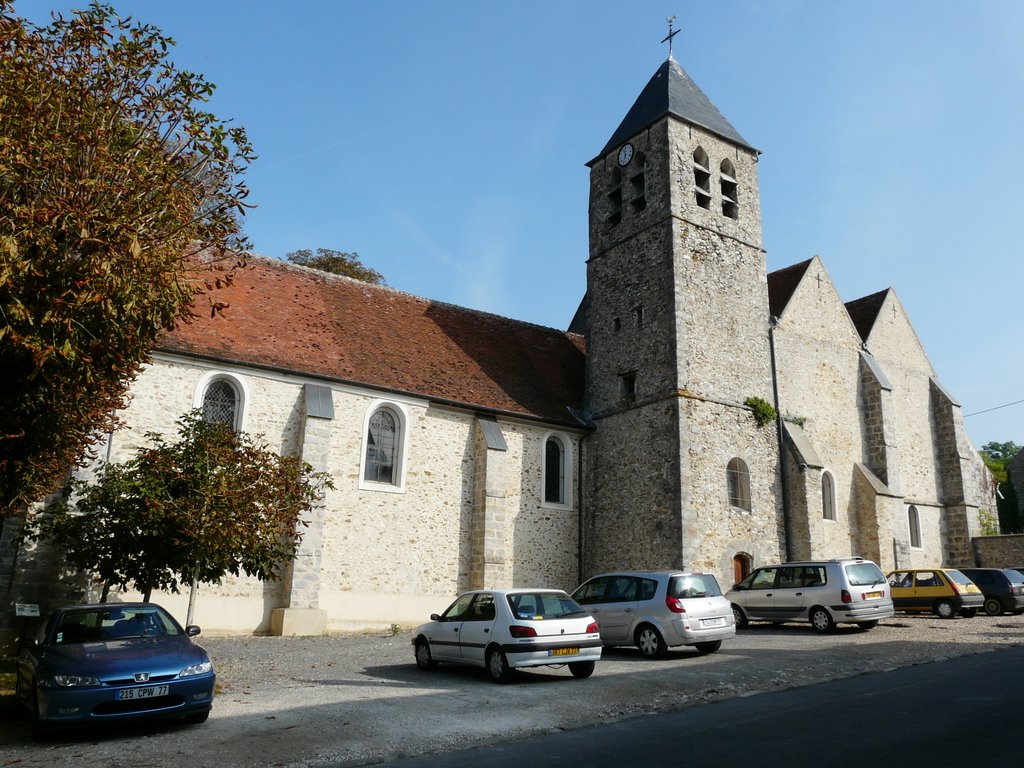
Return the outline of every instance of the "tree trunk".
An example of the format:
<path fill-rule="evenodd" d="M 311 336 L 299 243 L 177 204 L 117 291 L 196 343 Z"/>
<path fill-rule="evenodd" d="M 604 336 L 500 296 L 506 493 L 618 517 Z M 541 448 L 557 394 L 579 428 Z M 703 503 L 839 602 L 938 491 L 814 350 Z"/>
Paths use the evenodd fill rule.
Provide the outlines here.
<path fill-rule="evenodd" d="M 193 624 L 194 609 L 198 583 L 199 563 L 196 563 L 194 570 L 193 577 L 190 589 L 189 601 L 186 620 L 186 626 Z"/>

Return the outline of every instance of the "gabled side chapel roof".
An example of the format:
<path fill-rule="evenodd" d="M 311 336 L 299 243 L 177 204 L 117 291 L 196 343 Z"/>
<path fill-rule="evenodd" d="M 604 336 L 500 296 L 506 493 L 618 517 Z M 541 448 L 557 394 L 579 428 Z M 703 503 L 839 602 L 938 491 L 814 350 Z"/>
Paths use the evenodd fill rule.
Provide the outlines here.
<path fill-rule="evenodd" d="M 846 303 L 846 308 L 860 336 L 862 341 L 866 342 L 871 332 L 890 289 L 886 289 Z"/>
<path fill-rule="evenodd" d="M 163 336 L 158 351 L 187 354 L 416 396 L 468 408 L 577 426 L 567 408 L 582 405 L 584 377 L 584 340 L 577 335 L 435 301 L 262 257 L 250 257 L 249 265 L 219 297 L 230 305 L 223 315 L 211 319 L 207 313 Z"/>

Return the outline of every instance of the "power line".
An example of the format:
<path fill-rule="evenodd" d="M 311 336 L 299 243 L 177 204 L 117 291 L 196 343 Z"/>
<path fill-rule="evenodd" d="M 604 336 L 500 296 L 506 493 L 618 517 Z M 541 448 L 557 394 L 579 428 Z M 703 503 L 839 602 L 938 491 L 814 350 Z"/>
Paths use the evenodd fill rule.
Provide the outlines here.
<path fill-rule="evenodd" d="M 991 408 L 976 412 L 964 415 L 964 418 L 971 416 L 978 415 L 998 410 L 1018 404 L 1024 403 L 1024 399 Z"/>

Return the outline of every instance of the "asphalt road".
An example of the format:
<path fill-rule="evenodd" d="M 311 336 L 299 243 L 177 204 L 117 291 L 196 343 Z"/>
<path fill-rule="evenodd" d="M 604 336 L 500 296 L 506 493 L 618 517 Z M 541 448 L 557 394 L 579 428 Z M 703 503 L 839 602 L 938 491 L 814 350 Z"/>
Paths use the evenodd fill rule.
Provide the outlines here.
<path fill-rule="evenodd" d="M 759 768 L 819 768 L 834 765 L 872 764 L 902 768 L 956 766 L 1011 766 L 1021 764 L 1021 717 L 1024 712 L 1024 648 L 1018 647 L 987 654 L 975 655 L 839 680 L 822 684 L 718 702 L 671 713 L 649 715 L 486 747 L 387 763 L 398 768 L 452 768 L 478 764 L 494 768 L 518 768 L 522 766 L 557 766 L 564 768 L 641 765 L 656 768 L 683 765 L 755 765 Z"/>

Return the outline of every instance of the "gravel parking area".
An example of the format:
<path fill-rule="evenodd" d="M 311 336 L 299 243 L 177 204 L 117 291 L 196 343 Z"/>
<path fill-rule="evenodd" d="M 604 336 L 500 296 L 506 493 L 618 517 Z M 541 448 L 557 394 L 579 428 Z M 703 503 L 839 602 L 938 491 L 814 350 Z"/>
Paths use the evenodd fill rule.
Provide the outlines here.
<path fill-rule="evenodd" d="M 31 744 L 25 717 L 5 717 L 0 724 L 0 765 L 68 767 L 89 763 L 111 766 L 277 766 L 297 767 L 370 765 L 405 757 L 702 704 L 708 702 L 977 653 L 1024 643 L 1024 616 L 942 620 L 929 616 L 900 616 L 866 632 L 845 625 L 830 635 L 816 635 L 805 625 L 753 624 L 713 655 L 703 656 L 689 649 L 672 650 L 665 660 L 647 660 L 634 649 L 607 649 L 593 677 L 576 681 L 565 668 L 520 672 L 512 685 L 492 684 L 482 670 L 443 665 L 428 673 L 415 668 L 409 632 L 386 636 L 368 634 L 306 638 L 250 637 L 200 637 L 217 664 L 219 690 L 211 720 L 201 726 L 155 725 L 70 733 L 43 744 Z"/>

